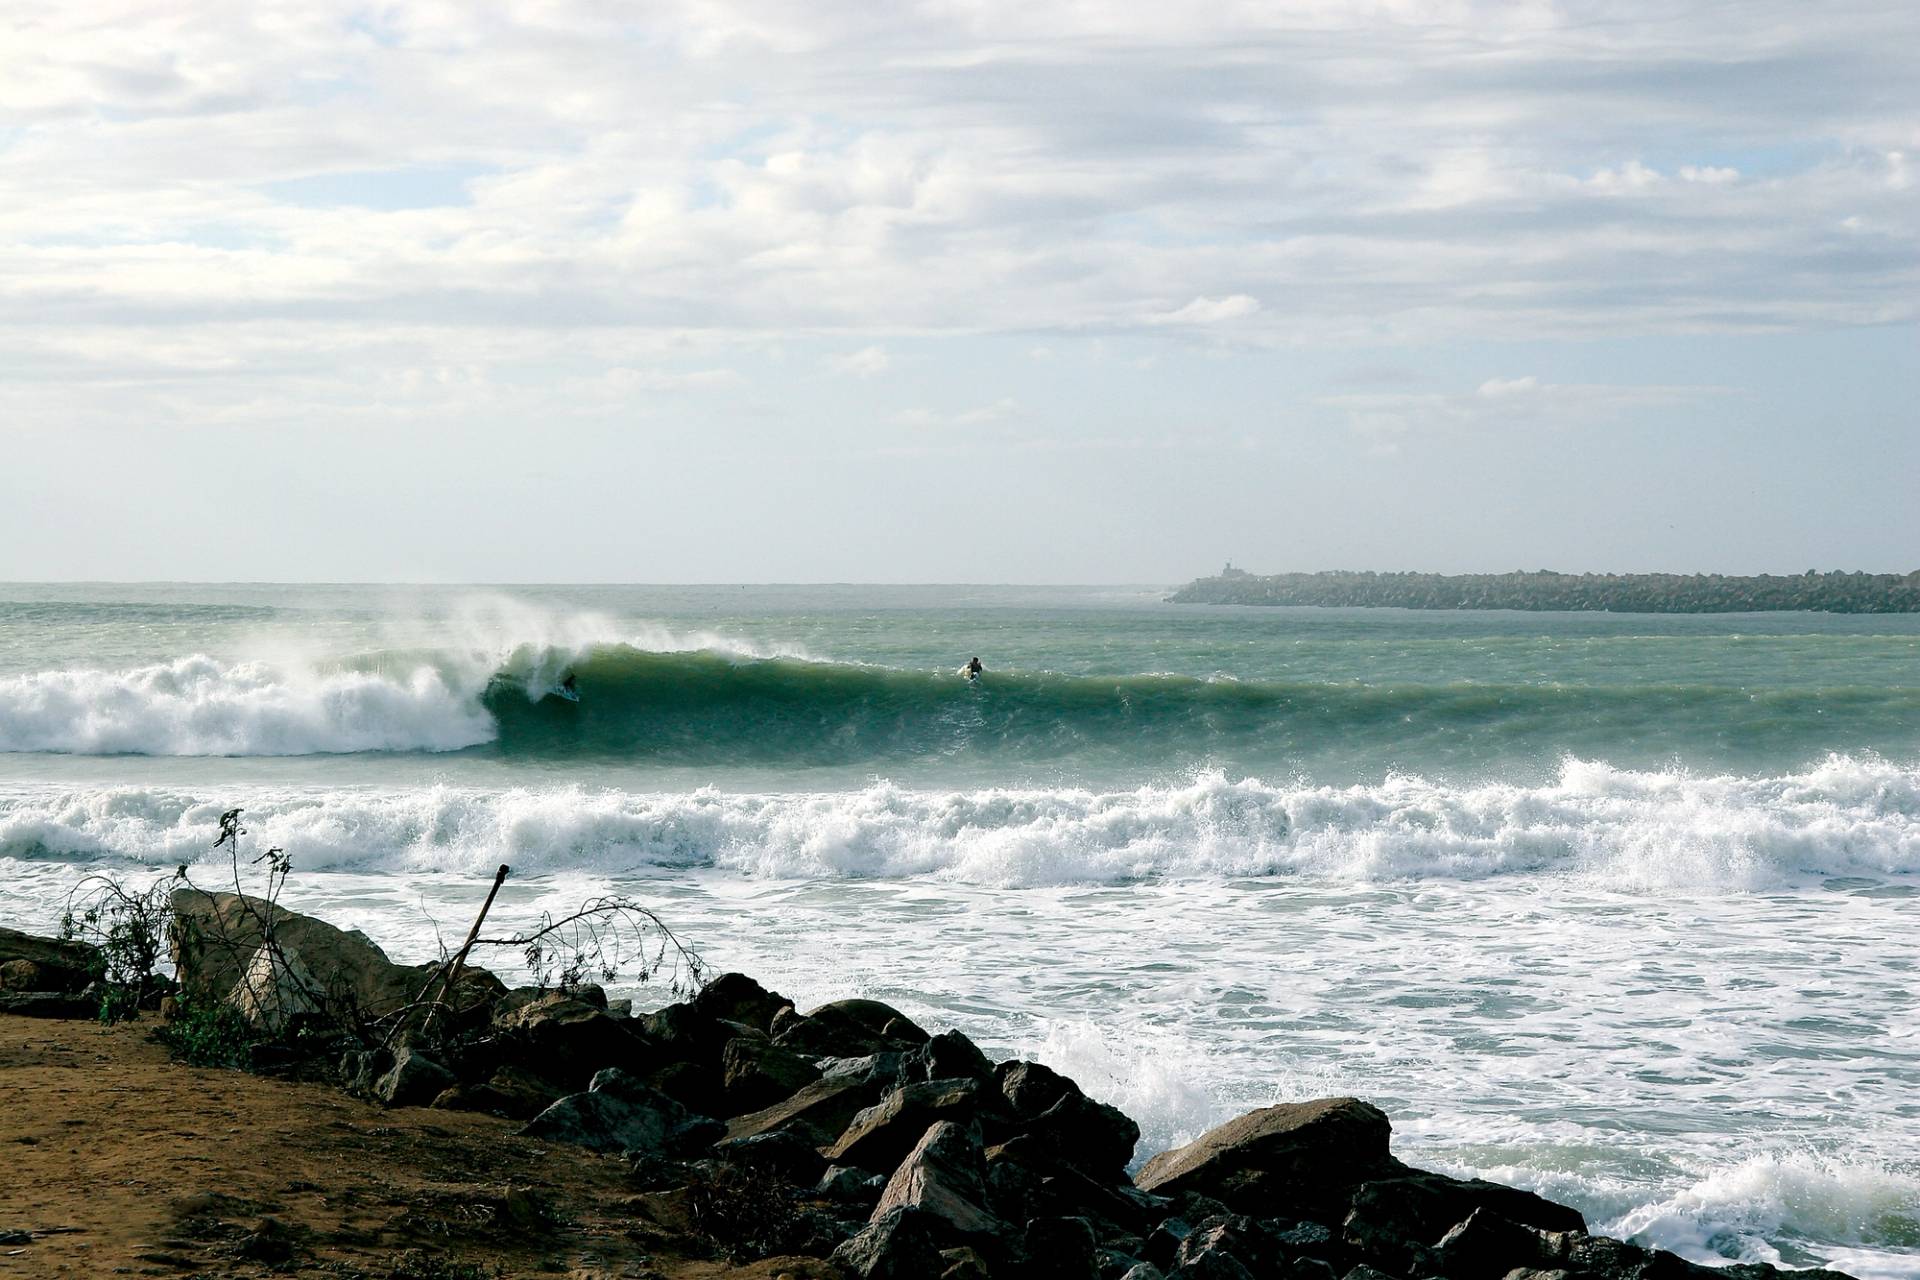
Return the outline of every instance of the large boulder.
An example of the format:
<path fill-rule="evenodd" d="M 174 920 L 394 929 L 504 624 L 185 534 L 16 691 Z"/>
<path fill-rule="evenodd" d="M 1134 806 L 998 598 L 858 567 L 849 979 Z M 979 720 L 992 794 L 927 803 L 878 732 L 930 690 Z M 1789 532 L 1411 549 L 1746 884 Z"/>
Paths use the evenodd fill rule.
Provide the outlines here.
<path fill-rule="evenodd" d="M 972 1119 L 978 1107 L 979 1087 L 975 1081 L 965 1078 L 912 1084 L 891 1091 L 880 1102 L 857 1113 L 825 1154 L 833 1163 L 850 1164 L 877 1171 L 892 1170 L 935 1121 L 946 1120 L 964 1123 Z"/>
<path fill-rule="evenodd" d="M 994 1079 L 1012 1121 L 1006 1126 L 1010 1135 L 1025 1135 L 1034 1141 L 1025 1145 L 1028 1153 L 1045 1153 L 1052 1161 L 1063 1163 L 1100 1178 L 1122 1181 L 1140 1135 L 1137 1123 L 1116 1108 L 1089 1099 L 1074 1081 L 1037 1062 L 1009 1061 L 994 1067 Z"/>
<path fill-rule="evenodd" d="M 568 1088 L 578 1089 L 602 1069 L 617 1068 L 639 1075 L 654 1067 L 660 1052 L 631 1020 L 618 1018 L 589 1002 L 557 990 L 496 1017 L 494 1028 L 503 1055 L 510 1061 Z"/>
<path fill-rule="evenodd" d="M 403 1047 L 394 1054 L 392 1066 L 372 1083 L 371 1092 L 389 1106 L 427 1105 L 458 1082 L 451 1071 L 409 1047 Z"/>
<path fill-rule="evenodd" d="M 875 1100 L 878 1088 L 861 1080 L 824 1078 L 801 1089 L 791 1096 L 757 1112 L 735 1117 L 728 1122 L 726 1137 L 737 1138 L 773 1132 L 793 1132 L 817 1146 L 823 1146 L 835 1140 L 855 1115 Z"/>
<path fill-rule="evenodd" d="M 945 1120 L 931 1125 L 888 1180 L 870 1221 L 876 1223 L 891 1210 L 910 1207 L 931 1214 L 936 1235 L 946 1243 L 999 1245 L 1009 1228 L 987 1208 L 983 1150 L 974 1130 Z"/>
<path fill-rule="evenodd" d="M 1185 1146 L 1154 1156 L 1134 1177 L 1139 1188 L 1165 1195 L 1194 1191 L 1214 1198 L 1236 1211 L 1253 1217 L 1342 1218 L 1353 1188 L 1370 1179 L 1391 1176 L 1402 1168 L 1389 1152 L 1390 1123 L 1383 1111 L 1353 1097 L 1337 1097 L 1296 1104 L 1281 1104 L 1250 1112 L 1214 1129 Z"/>
<path fill-rule="evenodd" d="M 209 1002 L 227 998 L 262 948 L 271 926 L 272 941 L 286 954 L 299 956 L 325 1006 L 343 1015 L 349 1006 L 361 1020 L 389 1016 L 419 999 L 439 965 L 406 966 L 393 963 L 377 945 L 359 931 L 344 931 L 324 922 L 250 896 L 182 888 L 173 892 L 169 947 L 182 995 Z M 505 991 L 501 983 L 481 968 L 466 968 L 449 1001 L 458 1010 L 490 1003 Z"/>
<path fill-rule="evenodd" d="M 566 1096 L 544 1110 L 518 1132 L 520 1136 L 566 1142 L 597 1151 L 617 1153 L 633 1151 L 673 1156 L 701 1150 L 711 1145 L 724 1132 L 717 1121 L 694 1114 L 670 1098 L 624 1072 L 612 1068 L 596 1074 L 587 1092 Z"/>
<path fill-rule="evenodd" d="M 943 1261 L 934 1243 L 930 1216 L 912 1208 L 894 1208 L 883 1214 L 876 1214 L 866 1227 L 834 1249 L 830 1260 L 857 1280 L 924 1280 L 941 1275 Z"/>
<path fill-rule="evenodd" d="M 297 951 L 277 944 L 259 946 L 225 999 L 257 1030 L 271 1036 L 282 1035 L 296 1018 L 323 1013 L 323 988 Z"/>
<path fill-rule="evenodd" d="M 760 1110 L 792 1095 L 821 1077 L 822 1072 L 812 1059 L 767 1041 L 737 1036 L 726 1043 L 721 1055 L 722 1091 L 726 1113 L 732 1115 Z"/>
<path fill-rule="evenodd" d="M 1585 1232 L 1585 1223 L 1579 1212 L 1524 1190 L 1476 1179 L 1464 1180 L 1402 1166 L 1394 1176 L 1367 1181 L 1349 1193 L 1349 1209 L 1342 1220 L 1342 1240 L 1349 1248 L 1387 1270 L 1433 1269 L 1441 1265 L 1432 1248 L 1456 1226 L 1466 1222 L 1484 1209 L 1489 1216 L 1456 1253 L 1463 1257 L 1496 1219 L 1538 1232 Z"/>
<path fill-rule="evenodd" d="M 0 991 L 21 991 L 77 993 L 88 985 L 100 964 L 99 949 L 85 942 L 41 937 L 0 926 Z"/>
<path fill-rule="evenodd" d="M 907 1050 L 926 1043 L 930 1038 L 926 1032 L 897 1010 L 881 1002 L 864 999 L 846 999 L 825 1004 L 802 1016 L 788 1011 L 773 1022 L 774 1041 L 797 1052 L 818 1056 L 852 1057 L 883 1052 Z"/>
<path fill-rule="evenodd" d="M 689 1003 L 695 1012 L 712 1019 L 743 1024 L 769 1034 L 773 1018 L 784 1009 L 791 1009 L 792 1002 L 775 993 L 769 992 L 753 979 L 739 973 L 725 973 L 707 982 Z"/>

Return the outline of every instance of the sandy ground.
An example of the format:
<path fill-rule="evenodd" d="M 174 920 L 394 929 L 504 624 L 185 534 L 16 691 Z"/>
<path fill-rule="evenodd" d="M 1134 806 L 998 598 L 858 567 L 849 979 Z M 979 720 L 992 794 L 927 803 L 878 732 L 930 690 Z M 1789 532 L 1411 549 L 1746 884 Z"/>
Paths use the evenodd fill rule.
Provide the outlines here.
<path fill-rule="evenodd" d="M 236 1277 L 282 1275 L 449 1280 L 491 1276 L 656 1277 L 678 1280 L 783 1276 L 812 1280 L 832 1274 L 818 1263 L 777 1259 L 736 1267 L 681 1256 L 653 1219 L 666 1219 L 655 1197 L 635 1196 L 621 1160 L 512 1137 L 513 1124 L 488 1116 L 413 1108 L 386 1111 L 326 1087 L 179 1065 L 147 1037 L 151 1022 L 115 1026 L 0 1016 L 0 1277 L 133 1275 Z"/>

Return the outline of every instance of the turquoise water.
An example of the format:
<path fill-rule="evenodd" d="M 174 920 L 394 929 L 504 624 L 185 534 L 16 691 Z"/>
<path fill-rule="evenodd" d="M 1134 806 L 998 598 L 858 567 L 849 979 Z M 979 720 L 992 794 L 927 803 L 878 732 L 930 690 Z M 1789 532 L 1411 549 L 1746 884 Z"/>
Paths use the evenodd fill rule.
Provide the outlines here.
<path fill-rule="evenodd" d="M 1387 1106 L 1405 1159 L 1535 1187 L 1581 1207 L 1597 1225 L 1711 1260 L 1829 1261 L 1862 1275 L 1920 1277 L 1920 1010 L 1913 943 L 1920 904 L 1920 617 L 1576 615 L 1174 607 L 1154 588 L 412 588 L 0 585 L 0 920 L 45 928 L 87 867 L 133 873 L 203 858 L 219 811 L 244 804 L 254 834 L 293 853 L 292 902 L 361 928 L 408 960 L 433 954 L 433 921 L 460 920 L 500 860 L 515 868 L 498 910 L 528 916 L 607 890 L 644 894 L 720 965 L 750 969 L 803 1002 L 874 993 L 1002 1052 L 1040 1055 L 1141 1117 L 1144 1156 L 1265 1101 L 1353 1090 Z M 971 687 L 954 670 L 973 653 L 988 671 Z M 551 696 L 571 672 L 582 701 Z"/>

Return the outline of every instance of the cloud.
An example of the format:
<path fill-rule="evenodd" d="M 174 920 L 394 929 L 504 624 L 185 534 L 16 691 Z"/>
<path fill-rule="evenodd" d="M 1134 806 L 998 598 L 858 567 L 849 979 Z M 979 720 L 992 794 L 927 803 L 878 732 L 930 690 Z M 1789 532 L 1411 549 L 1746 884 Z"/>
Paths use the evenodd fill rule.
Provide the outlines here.
<path fill-rule="evenodd" d="M 1902 322 L 1920 317 L 1920 193 L 1909 172 L 1920 93 L 1906 53 L 1920 40 L 1920 7 L 1753 0 L 1732 28 L 1717 5 L 1632 3 L 1597 22 L 1588 7 L 1421 0 L 1386 5 L 1038 6 L 991 0 L 874 10 L 843 0 L 786 8 L 751 0 L 671 0 L 617 15 L 591 0 L 480 8 L 417 0 L 171 6 L 105 1 L 39 10 L 0 47 L 0 325 L 72 346 L 118 346 L 126 367 L 212 386 L 197 350 L 218 333 L 236 365 L 260 373 L 306 349 L 363 347 L 369 358 L 459 364 L 484 331 L 501 350 L 578 349 L 589 330 L 619 339 L 687 334 L 739 350 L 785 335 L 821 335 L 851 347 L 834 371 L 868 378 L 884 372 L 890 335 L 1012 335 L 1051 347 L 1085 335 L 1142 335 L 1162 344 L 1344 345 L 1756 332 Z"/>
<path fill-rule="evenodd" d="M 890 367 L 890 357 L 884 348 L 877 346 L 868 346 L 855 351 L 832 357 L 828 361 L 828 367 L 835 373 L 864 379 L 878 376 Z"/>
<path fill-rule="evenodd" d="M 1151 322 L 1157 324 L 1188 325 L 1214 325 L 1248 317 L 1260 310 L 1259 301 L 1242 293 L 1218 298 L 1197 297 L 1180 308 L 1151 317 Z"/>
<path fill-rule="evenodd" d="M 1700 385 L 1555 384 L 1533 375 L 1487 378 L 1471 392 L 1348 393 L 1320 397 L 1316 403 L 1344 414 L 1351 429 L 1372 442 L 1378 451 L 1393 452 L 1401 438 L 1420 432 L 1526 427 L 1540 428 L 1598 424 L 1640 411 L 1660 409 L 1735 394 L 1727 387 Z"/>

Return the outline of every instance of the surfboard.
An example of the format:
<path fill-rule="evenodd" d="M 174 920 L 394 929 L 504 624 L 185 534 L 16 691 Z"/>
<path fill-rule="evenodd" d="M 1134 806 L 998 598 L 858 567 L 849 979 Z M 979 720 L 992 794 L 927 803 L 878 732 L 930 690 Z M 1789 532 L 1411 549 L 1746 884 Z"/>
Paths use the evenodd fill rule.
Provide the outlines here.
<path fill-rule="evenodd" d="M 581 700 L 577 691 L 568 689 L 563 687 L 556 687 L 552 692 L 556 696 L 568 701 L 577 703 Z"/>

